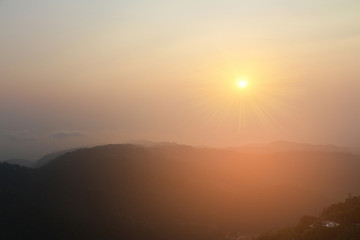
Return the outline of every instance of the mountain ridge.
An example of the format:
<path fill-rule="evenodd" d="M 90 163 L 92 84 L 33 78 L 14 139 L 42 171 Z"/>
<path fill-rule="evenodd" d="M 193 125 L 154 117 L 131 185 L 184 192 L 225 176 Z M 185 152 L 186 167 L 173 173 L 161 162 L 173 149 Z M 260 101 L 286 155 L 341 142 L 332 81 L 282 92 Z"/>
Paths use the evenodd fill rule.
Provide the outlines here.
<path fill-rule="evenodd" d="M 153 235 L 153 239 L 222 239 L 226 232 L 257 232 L 279 228 L 288 223 L 295 223 L 302 214 L 315 214 L 320 207 L 339 200 L 351 192 L 356 194 L 360 187 L 360 158 L 350 153 L 314 152 L 281 152 L 262 154 L 243 153 L 227 149 L 199 148 L 183 145 L 142 146 L 130 144 L 111 144 L 96 147 L 79 149 L 61 155 L 39 168 L 31 169 L 5 163 L 0 164 L 0 203 L 1 221 L 10 225 L 0 226 L 0 232 L 10 235 L 17 231 L 14 226 L 21 226 L 25 222 L 28 227 L 26 231 L 31 235 L 39 234 L 42 230 L 46 240 L 56 232 L 62 231 L 58 239 L 74 239 L 74 235 L 90 239 L 103 239 L 109 233 L 115 239 L 123 238 L 141 240 Z M 91 231 L 79 228 L 76 226 L 88 226 Z M 57 228 L 67 226 L 65 231 Z"/>

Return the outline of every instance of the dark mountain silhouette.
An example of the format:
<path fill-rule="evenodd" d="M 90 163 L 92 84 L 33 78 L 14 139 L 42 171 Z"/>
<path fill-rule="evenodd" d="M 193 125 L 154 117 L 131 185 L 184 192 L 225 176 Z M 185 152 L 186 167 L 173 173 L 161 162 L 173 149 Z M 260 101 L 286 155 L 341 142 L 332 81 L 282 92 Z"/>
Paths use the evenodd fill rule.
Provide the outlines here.
<path fill-rule="evenodd" d="M 297 225 L 293 227 L 288 227 L 275 232 L 263 233 L 254 240 L 290 240 L 294 239 L 315 240 L 358 240 L 360 235 L 360 196 L 356 197 L 349 195 L 345 201 L 332 205 L 322 211 L 322 213 L 317 217 L 305 215 L 301 217 Z"/>
<path fill-rule="evenodd" d="M 53 160 L 63 155 L 63 154 L 77 150 L 77 148 L 75 149 L 70 149 L 59 151 L 53 153 L 47 154 L 33 163 L 31 167 L 36 168 L 42 167 L 43 166 L 47 164 Z"/>
<path fill-rule="evenodd" d="M 67 149 L 69 150 L 65 150 L 47 154 L 41 158 L 35 161 L 28 160 L 24 159 L 11 159 L 3 161 L 1 162 L 6 163 L 13 165 L 18 165 L 23 167 L 32 168 L 38 168 L 43 166 L 60 156 L 68 152 L 71 152 L 76 150 L 78 149 Z"/>
<path fill-rule="evenodd" d="M 0 239 L 174 239 L 202 240 L 223 239 L 225 235 L 234 232 L 258 232 L 296 223 L 297 219 L 304 214 L 316 214 L 321 207 L 342 198 L 350 192 L 358 193 L 360 189 L 360 162 L 358 157 L 348 153 L 312 152 L 284 152 L 264 154 L 247 154 L 229 150 L 198 148 L 173 144 L 148 147 L 126 144 L 121 145 L 109 145 L 77 150 L 59 155 L 40 168 L 32 169 L 4 163 L 0 165 Z"/>
<path fill-rule="evenodd" d="M 8 160 L 2 161 L 7 163 L 9 164 L 22 166 L 27 167 L 32 167 L 34 164 L 34 162 L 29 160 L 21 159 L 10 159 Z"/>

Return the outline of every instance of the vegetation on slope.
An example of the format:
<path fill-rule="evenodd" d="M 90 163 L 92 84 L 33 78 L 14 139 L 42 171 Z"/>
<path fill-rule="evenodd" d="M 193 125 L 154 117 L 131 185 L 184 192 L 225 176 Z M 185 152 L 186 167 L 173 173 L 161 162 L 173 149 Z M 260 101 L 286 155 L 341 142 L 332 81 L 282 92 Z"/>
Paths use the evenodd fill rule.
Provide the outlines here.
<path fill-rule="evenodd" d="M 332 205 L 324 210 L 319 217 L 307 216 L 303 216 L 295 227 L 289 227 L 273 233 L 265 233 L 256 238 L 256 240 L 358 240 L 360 237 L 360 196 L 354 197 L 350 195 L 344 202 L 342 202 Z"/>

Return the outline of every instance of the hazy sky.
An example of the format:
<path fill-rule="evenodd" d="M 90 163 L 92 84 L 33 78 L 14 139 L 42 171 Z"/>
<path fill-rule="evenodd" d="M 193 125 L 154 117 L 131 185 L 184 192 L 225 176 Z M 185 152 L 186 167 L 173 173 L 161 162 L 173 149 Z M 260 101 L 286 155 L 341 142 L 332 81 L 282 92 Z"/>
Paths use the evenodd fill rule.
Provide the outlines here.
<path fill-rule="evenodd" d="M 119 0 L 0 0 L 0 159 L 16 157 L 36 158 L 50 151 L 84 145 L 115 143 L 144 139 L 200 145 L 237 145 L 253 142 L 269 142 L 277 139 L 314 143 L 330 143 L 355 147 L 360 145 L 360 0 L 306 0 L 300 1 L 278 0 L 184 0 L 180 1 L 142 0 L 123 1 Z M 248 78 L 248 87 L 243 89 L 236 88 L 237 78 Z"/>

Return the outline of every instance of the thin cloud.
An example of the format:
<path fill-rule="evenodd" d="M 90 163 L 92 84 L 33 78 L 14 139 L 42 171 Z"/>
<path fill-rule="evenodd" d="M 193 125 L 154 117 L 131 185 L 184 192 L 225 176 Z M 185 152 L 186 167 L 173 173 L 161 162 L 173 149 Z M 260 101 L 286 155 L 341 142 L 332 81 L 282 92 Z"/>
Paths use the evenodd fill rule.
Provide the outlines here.
<path fill-rule="evenodd" d="M 4 137 L 10 140 L 19 141 L 33 141 L 38 140 L 38 137 L 35 135 L 27 131 L 23 131 L 21 132 L 6 133 L 4 136 Z"/>
<path fill-rule="evenodd" d="M 71 130 L 60 130 L 52 133 L 52 137 L 56 139 L 70 138 L 77 137 L 82 137 L 87 135 L 85 133 L 81 131 Z"/>

